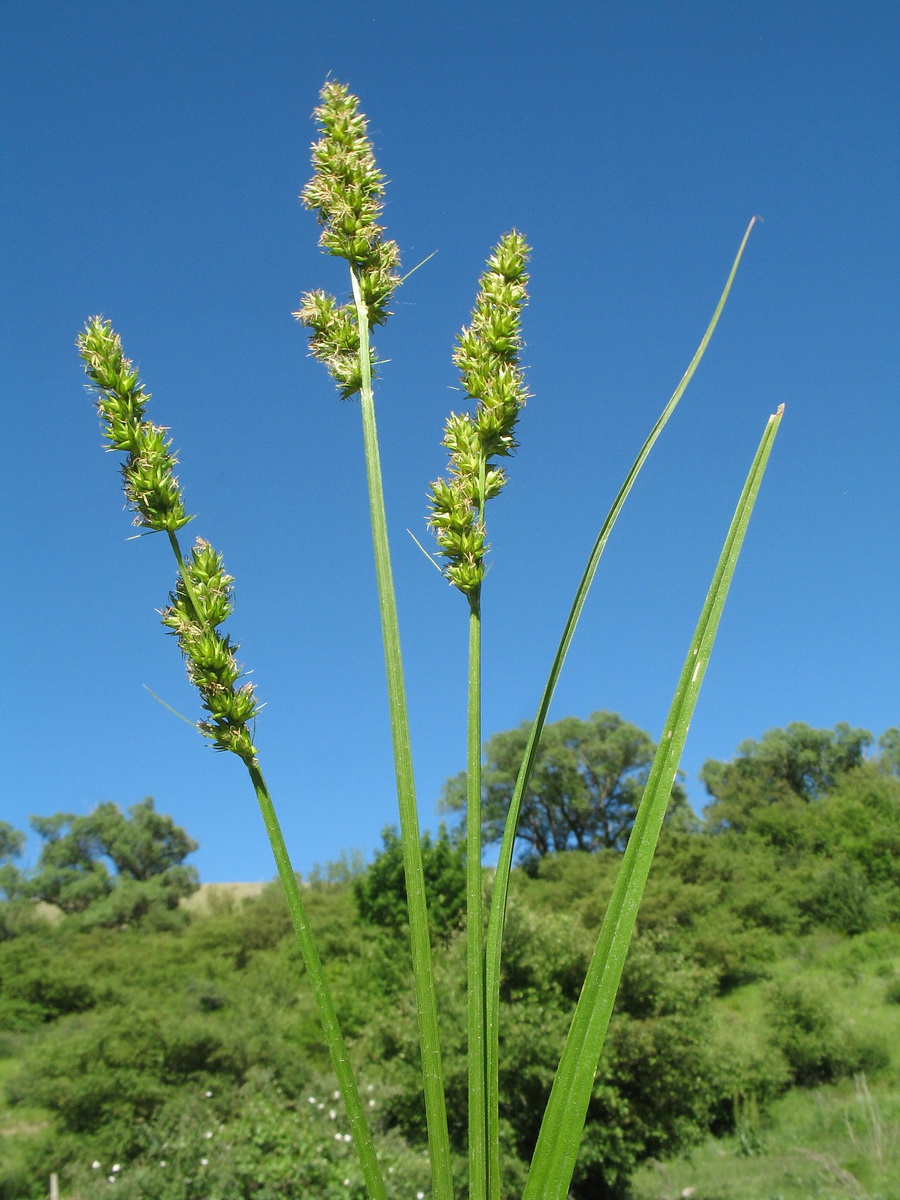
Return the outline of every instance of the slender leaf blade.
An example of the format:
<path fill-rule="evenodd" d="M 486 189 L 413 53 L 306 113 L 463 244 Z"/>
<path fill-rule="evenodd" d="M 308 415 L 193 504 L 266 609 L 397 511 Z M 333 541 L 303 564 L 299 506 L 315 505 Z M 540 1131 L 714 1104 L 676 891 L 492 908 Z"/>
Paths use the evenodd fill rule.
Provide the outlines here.
<path fill-rule="evenodd" d="M 597 1068 L 636 917 L 690 723 L 738 557 L 784 407 L 768 420 L 728 533 L 684 666 L 581 994 L 568 1035 L 545 1114 L 522 1200 L 566 1200 Z"/>

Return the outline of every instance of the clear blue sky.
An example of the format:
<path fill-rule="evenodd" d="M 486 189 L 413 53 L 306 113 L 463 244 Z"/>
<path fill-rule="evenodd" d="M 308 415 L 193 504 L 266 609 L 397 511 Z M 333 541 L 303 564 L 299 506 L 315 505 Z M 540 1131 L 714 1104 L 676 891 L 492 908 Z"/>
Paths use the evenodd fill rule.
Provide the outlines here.
<path fill-rule="evenodd" d="M 767 415 L 783 402 L 787 408 L 682 763 L 695 806 L 705 801 L 697 773 L 706 757 L 731 758 L 739 741 L 795 720 L 823 728 L 844 720 L 877 733 L 900 722 L 898 312 L 898 9 L 895 3 L 814 0 L 455 3 L 48 3 L 40 0 L 8 9 L 0 65 L 3 106 L 3 362 L 6 741 L 0 816 L 23 829 L 29 816 L 153 798 L 202 844 L 194 860 L 205 881 L 268 879 L 274 869 L 242 764 L 213 750 L 149 696 L 144 684 L 191 718 L 198 711 L 175 646 L 155 617 L 174 579 L 170 550 L 160 537 L 129 541 L 114 455 L 104 455 L 73 342 L 89 314 L 111 317 L 154 396 L 151 418 L 171 427 L 194 531 L 215 543 L 236 579 L 237 610 L 230 626 L 265 703 L 257 740 L 298 870 L 356 847 L 370 854 L 396 816 L 357 407 L 342 403 L 290 314 L 304 289 L 346 290 L 343 266 L 318 252 L 315 219 L 296 200 L 309 174 L 310 115 L 328 73 L 361 97 L 389 189 L 384 221 L 408 268 L 438 252 L 397 294 L 392 322 L 377 340 L 385 365 L 377 397 L 423 823 L 433 826 L 441 783 L 463 766 L 466 602 L 439 579 L 405 531 L 423 539 L 426 485 L 443 470 L 442 422 L 459 399 L 450 353 L 490 245 L 515 225 L 534 247 L 525 357 L 531 393 L 507 490 L 489 512 L 494 564 L 485 588 L 485 736 L 530 718 L 589 546 L 630 461 L 697 346 L 749 217 L 761 214 L 727 310 L 696 380 L 644 473 L 609 545 L 551 716 L 611 709 L 658 736 L 726 528 Z"/>

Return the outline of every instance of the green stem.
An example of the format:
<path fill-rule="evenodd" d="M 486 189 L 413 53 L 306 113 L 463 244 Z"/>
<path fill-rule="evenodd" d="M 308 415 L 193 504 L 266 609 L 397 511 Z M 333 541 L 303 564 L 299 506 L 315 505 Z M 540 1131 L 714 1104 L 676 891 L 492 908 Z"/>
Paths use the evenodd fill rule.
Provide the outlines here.
<path fill-rule="evenodd" d="M 334 1006 L 306 913 L 297 879 L 293 869 L 269 792 L 258 766 L 246 762 L 270 842 L 294 929 L 312 989 L 334 1069 L 342 1095 L 369 1196 L 373 1200 L 387 1200 L 387 1195 L 370 1130 Z"/>
<path fill-rule="evenodd" d="M 258 765 L 254 762 L 244 759 L 259 804 L 303 960 L 308 974 L 329 1052 L 343 1099 L 370 1200 L 387 1200 L 387 1195 L 370 1130 L 322 965 L 316 948 L 298 884 L 268 789 Z M 198 621 L 204 621 L 201 605 L 189 577 L 177 537 L 171 530 L 167 533 L 188 595 Z"/>
<path fill-rule="evenodd" d="M 386 671 L 410 931 L 425 1103 L 434 1200 L 454 1200 L 449 1139 L 439 1037 L 436 995 L 425 892 L 423 867 L 395 593 L 392 576 L 371 377 L 368 318 L 355 271 L 351 268 L 351 281 L 358 322 L 362 379 L 360 397 L 370 512 Z"/>
<path fill-rule="evenodd" d="M 468 1068 L 469 1200 L 486 1200 L 488 1163 L 486 1112 L 487 1092 L 485 1046 L 486 1034 L 482 876 L 481 772 L 481 612 L 480 585 L 470 596 L 467 757 L 467 806 L 466 829 L 467 859 L 467 1046 Z"/>
<path fill-rule="evenodd" d="M 488 1083 L 488 1141 L 490 1152 L 490 1200 L 500 1200 L 499 1123 L 499 998 L 502 943 L 508 899 L 509 884 L 518 820 L 522 801 L 537 754 L 540 738 L 560 674 L 603 551 L 621 510 L 650 452 L 677 406 L 702 359 L 726 303 L 752 229 L 758 218 L 753 216 L 747 227 L 714 312 L 698 347 L 679 383 L 633 463 L 602 525 L 591 551 L 561 637 L 529 736 L 511 801 L 494 878 L 486 944 L 487 1077 Z"/>

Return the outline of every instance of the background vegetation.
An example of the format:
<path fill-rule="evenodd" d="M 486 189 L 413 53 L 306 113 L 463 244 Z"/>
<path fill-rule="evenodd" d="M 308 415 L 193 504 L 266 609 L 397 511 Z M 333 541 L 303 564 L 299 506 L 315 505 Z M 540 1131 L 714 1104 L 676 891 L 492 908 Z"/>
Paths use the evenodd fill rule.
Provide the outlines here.
<path fill-rule="evenodd" d="M 710 804 L 702 821 L 674 794 L 593 1095 L 572 1194 L 576 1198 L 715 1198 L 900 1197 L 900 887 L 900 730 L 874 739 L 863 729 L 814 730 L 798 724 L 741 745 L 733 761 L 704 766 Z M 178 903 L 197 886 L 184 860 L 195 844 L 147 799 L 125 813 L 108 803 L 86 818 L 62 814 L 33 822 L 45 843 L 34 871 L 19 869 L 20 833 L 0 823 L 0 1136 L 0 1200 L 43 1198 L 51 1170 L 60 1172 L 64 1196 L 85 1199 L 107 1192 L 163 1200 L 363 1196 L 363 1186 L 280 892 L 275 885 L 248 899 L 209 888 L 203 905 Z M 652 746 L 649 737 L 609 713 L 550 725 L 527 803 L 529 817 L 513 885 L 502 985 L 502 1136 L 512 1198 L 521 1184 L 566 1028 L 606 904 Z M 429 1195 L 398 836 L 388 829 L 382 851 L 368 867 L 348 857 L 307 881 L 308 904 L 397 1198 Z M 464 851 L 454 828 L 422 843 L 443 1022 L 451 1134 L 461 1179 L 465 1161 L 465 944 L 459 927 L 465 889 Z M 505 751 L 520 733 L 511 730 L 486 746 L 486 833 L 503 816 Z M 452 811 L 460 783 L 449 781 L 445 800 Z"/>

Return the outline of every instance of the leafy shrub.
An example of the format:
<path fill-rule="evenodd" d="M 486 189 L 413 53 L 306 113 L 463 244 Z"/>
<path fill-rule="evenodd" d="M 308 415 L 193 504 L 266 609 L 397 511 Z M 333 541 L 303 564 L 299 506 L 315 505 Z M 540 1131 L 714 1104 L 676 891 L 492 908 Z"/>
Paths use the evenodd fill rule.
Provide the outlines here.
<path fill-rule="evenodd" d="M 69 958 L 57 955 L 52 941 L 32 938 L 21 938 L 0 948 L 0 1023 L 4 1028 L 25 1030 L 33 1028 L 67 1014 L 87 1011 L 93 1007 L 97 998 L 97 987 L 91 983 L 78 963 Z"/>
<path fill-rule="evenodd" d="M 848 935 L 858 935 L 882 923 L 888 914 L 881 896 L 872 886 L 860 864 L 854 860 L 842 859 L 827 863 L 816 872 L 811 883 L 809 892 L 800 902 L 800 909 L 815 923 Z"/>
<path fill-rule="evenodd" d="M 465 907 L 466 868 L 464 840 L 451 836 L 442 824 L 435 839 L 426 831 L 421 842 L 424 879 L 432 937 L 445 940 L 460 923 Z M 406 930 L 408 925 L 406 887 L 401 839 L 393 828 L 386 828 L 383 833 L 383 848 L 365 872 L 354 879 L 353 890 L 361 919 L 365 922 L 397 932 Z"/>
<path fill-rule="evenodd" d="M 776 939 L 767 929 L 745 928 L 737 915 L 726 910 L 715 916 L 711 913 L 699 923 L 688 945 L 691 957 L 699 964 L 715 972 L 719 992 L 724 993 L 767 976 L 775 954 Z"/>
<path fill-rule="evenodd" d="M 651 1156 L 662 1157 L 692 1145 L 707 1134 L 720 1083 L 720 1069 L 710 1044 L 709 1025 L 714 976 L 667 950 L 654 938 L 637 938 L 629 956 L 604 1055 L 590 1101 L 585 1132 L 571 1187 L 572 1200 L 610 1200 L 626 1195 L 633 1168 Z M 538 1133 L 541 1118 L 591 947 L 591 933 L 558 912 L 536 911 L 517 903 L 509 912 L 501 998 L 501 1135 L 505 1200 L 517 1199 Z M 412 1143 L 425 1136 L 413 1013 L 406 994 L 371 1019 L 361 1040 L 366 1059 L 384 1063 L 384 1115 Z M 451 1136 L 456 1154 L 465 1150 L 465 995 L 462 982 L 465 940 L 459 935 L 450 941 L 437 967 L 442 1012 L 448 1034 L 444 1062 Z M 537 885 L 529 880 L 527 895 L 537 897 Z"/>
<path fill-rule="evenodd" d="M 135 1154 L 114 1153 L 74 1166 L 68 1177 L 73 1200 L 88 1200 L 99 1195 L 109 1196 L 109 1181 L 116 1182 L 116 1195 L 131 1200 L 202 1200 L 213 1195 L 228 1200 L 282 1200 L 286 1197 L 308 1197 L 318 1200 L 365 1200 L 365 1190 L 341 1102 L 329 1087 L 313 1089 L 296 1102 L 289 1101 L 265 1072 L 253 1072 L 245 1087 L 222 1098 L 210 1088 L 181 1096 L 167 1104 L 154 1123 L 141 1129 Z M 398 1196 L 414 1196 L 427 1190 L 428 1159 L 393 1134 L 377 1134 L 380 1158 Z M 363 1091 L 376 1119 L 379 1105 L 378 1091 L 373 1084 Z"/>
<path fill-rule="evenodd" d="M 851 1076 L 861 1071 L 870 1072 L 886 1065 L 890 1056 L 879 1040 L 860 1036 L 848 1022 L 841 1019 L 827 994 L 807 983 L 778 983 L 770 989 L 766 1004 L 768 1022 L 773 1044 L 780 1049 L 789 1065 L 794 1081 L 805 1087 Z"/>
<path fill-rule="evenodd" d="M 128 1154 L 137 1130 L 144 1122 L 152 1121 L 168 1099 L 190 1079 L 206 1085 L 212 1078 L 241 1079 L 247 1065 L 241 1046 L 224 1042 L 199 1017 L 189 1022 L 177 1013 L 167 1017 L 137 1008 L 123 1007 L 101 1015 L 91 1014 L 59 1022 L 24 1059 L 19 1072 L 6 1084 L 10 1103 L 37 1103 L 57 1116 L 63 1129 L 119 1153 Z"/>
<path fill-rule="evenodd" d="M 290 915 L 280 885 L 270 885 L 264 889 L 258 897 L 246 898 L 239 907 L 227 902 L 215 904 L 209 917 L 197 922 L 190 935 L 204 950 L 220 950 L 233 958 L 239 970 L 246 967 L 256 952 L 275 947 L 291 933 Z"/>

